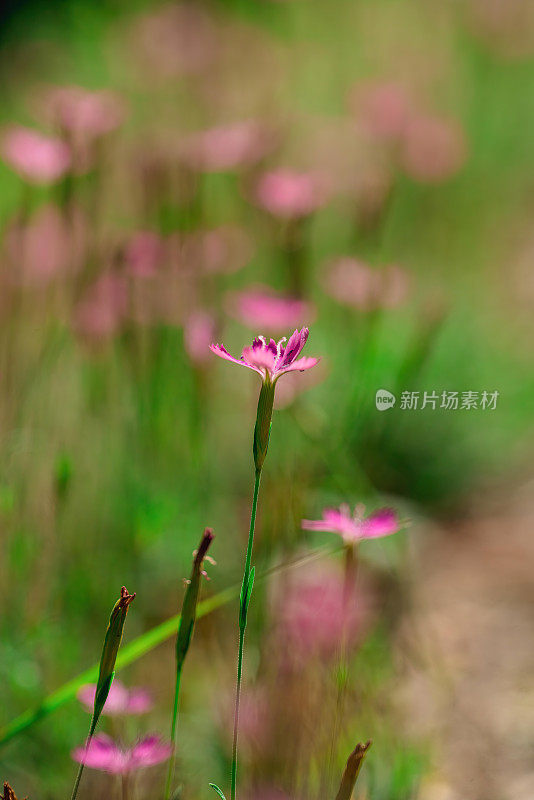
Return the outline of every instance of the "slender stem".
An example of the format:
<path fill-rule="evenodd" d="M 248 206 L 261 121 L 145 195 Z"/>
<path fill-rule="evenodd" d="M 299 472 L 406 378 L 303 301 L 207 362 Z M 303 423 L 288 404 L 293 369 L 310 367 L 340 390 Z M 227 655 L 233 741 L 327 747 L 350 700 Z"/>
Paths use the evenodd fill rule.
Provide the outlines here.
<path fill-rule="evenodd" d="M 171 730 L 171 740 L 173 747 L 173 753 L 170 760 L 166 783 L 165 794 L 164 796 L 166 800 L 170 797 L 170 792 L 172 781 L 174 776 L 176 743 L 176 734 L 178 711 L 178 705 L 179 693 L 182 669 L 181 668 L 177 670 L 175 690 Z"/>
<path fill-rule="evenodd" d="M 78 790 L 82 775 L 84 768 L 84 763 L 82 762 L 79 767 L 74 786 L 73 791 L 71 796 L 71 800 L 75 800 Z"/>
<path fill-rule="evenodd" d="M 123 774 L 122 777 L 121 785 L 122 791 L 122 800 L 128 800 L 129 796 L 129 779 L 127 774 Z"/>
<path fill-rule="evenodd" d="M 240 606 L 239 621 L 239 641 L 237 671 L 236 694 L 234 720 L 231 775 L 231 800 L 236 800 L 238 729 L 243 659 L 244 642 L 248 611 L 248 603 L 242 594 L 242 604 L 244 601 L 244 608 Z M 247 586 L 249 581 L 258 497 L 262 470 L 258 468 L 255 472 L 255 478 L 249 534 L 246 553 L 243 580 L 243 586 Z"/>

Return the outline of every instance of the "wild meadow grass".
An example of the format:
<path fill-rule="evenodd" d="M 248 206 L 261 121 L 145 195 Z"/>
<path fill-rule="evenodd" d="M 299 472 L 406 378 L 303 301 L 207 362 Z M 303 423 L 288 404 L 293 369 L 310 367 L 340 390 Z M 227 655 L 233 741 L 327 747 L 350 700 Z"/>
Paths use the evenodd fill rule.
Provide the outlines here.
<path fill-rule="evenodd" d="M 488 496 L 531 464 L 532 329 L 531 138 L 534 40 L 526 2 L 431 4 L 419 0 L 312 3 L 304 0 L 111 4 L 24 4 L 5 22 L 0 143 L 0 526 L 0 770 L 6 800 L 77 797 L 170 798 L 265 800 L 427 800 L 442 772 L 437 760 L 440 720 L 426 736 L 415 732 L 404 681 L 426 645 L 406 646 L 406 629 L 413 632 L 414 570 L 441 523 L 462 520 L 476 498 Z M 117 602 L 102 644 L 111 599 L 124 582 L 138 593 L 121 645 L 130 594 Z M 376 392 L 394 395 L 395 405 L 380 411 Z"/>

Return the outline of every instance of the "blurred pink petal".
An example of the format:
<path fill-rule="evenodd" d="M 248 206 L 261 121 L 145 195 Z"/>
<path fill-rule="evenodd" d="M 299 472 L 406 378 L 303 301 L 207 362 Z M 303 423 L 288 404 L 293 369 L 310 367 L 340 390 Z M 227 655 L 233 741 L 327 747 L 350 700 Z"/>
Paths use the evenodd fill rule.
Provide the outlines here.
<path fill-rule="evenodd" d="M 125 113 L 124 101 L 116 94 L 108 90 L 90 91 L 78 86 L 54 87 L 48 91 L 45 100 L 52 118 L 58 122 L 61 128 L 79 136 L 90 138 L 100 137 L 118 128 L 124 119 Z"/>
<path fill-rule="evenodd" d="M 92 739 L 88 747 L 78 747 L 72 753 L 72 758 L 76 761 L 92 768 L 114 774 L 120 774 L 125 775 L 142 768 L 152 766 L 167 760 L 172 754 L 172 744 L 163 741 L 157 736 L 149 736 L 142 740 L 131 749 L 122 749 L 109 737 L 103 734 L 99 734 Z"/>
<path fill-rule="evenodd" d="M 139 278 L 148 278 L 156 276 L 165 258 L 165 245 L 162 239 L 157 234 L 147 231 L 141 231 L 134 234 L 130 239 L 125 248 L 125 257 L 126 267 L 130 275 Z"/>
<path fill-rule="evenodd" d="M 363 508 L 357 507 L 352 515 L 348 506 L 344 504 L 338 509 L 325 509 L 321 520 L 302 520 L 302 527 L 306 530 L 331 532 L 340 534 L 345 542 L 351 544 L 366 539 L 384 537 L 398 532 L 402 526 L 395 511 L 388 508 L 380 509 L 367 517 L 363 517 Z"/>
<path fill-rule="evenodd" d="M 308 216 L 326 203 L 327 197 L 324 182 L 317 175 L 281 169 L 266 173 L 260 178 L 256 186 L 255 199 L 259 205 L 274 216 L 286 219 L 293 219 Z"/>
<path fill-rule="evenodd" d="M 10 280 L 19 285 L 42 286 L 46 285 L 55 278 L 77 273 L 82 266 L 86 251 L 88 230 L 85 219 L 78 209 L 71 209 L 68 220 L 55 205 L 47 205 L 39 208 L 33 216 L 24 224 L 16 223 L 7 229 L 5 236 L 5 259 L 11 265 Z"/>
<path fill-rule="evenodd" d="M 71 164 L 71 154 L 66 144 L 60 140 L 46 136 L 33 130 L 19 126 L 14 126 L 4 133 L 2 144 L 2 154 L 5 161 L 24 178 L 30 181 L 38 183 L 50 183 L 59 180 L 68 170 Z"/>
<path fill-rule="evenodd" d="M 326 291 L 341 304 L 352 306 L 363 311 L 368 311 L 377 308 L 393 308 L 402 304 L 407 299 L 409 288 L 409 279 L 407 273 L 396 265 L 389 265 L 379 268 L 372 268 L 360 261 L 351 257 L 342 257 L 333 262 L 326 279 Z"/>
<path fill-rule="evenodd" d="M 139 18 L 135 24 L 133 45 L 135 49 L 135 57 L 155 72 L 165 77 L 195 73 L 203 70 L 212 63 L 216 52 L 217 43 L 214 25 L 210 17 L 205 10 L 194 4 L 183 3 L 165 5 L 150 13 Z"/>
<path fill-rule="evenodd" d="M 405 88 L 401 85 L 394 82 L 373 82 L 369 81 L 356 86 L 351 93 L 350 100 L 351 109 L 368 133 L 377 138 L 391 141 L 400 139 L 404 132 L 412 111 L 412 102 Z"/>
<path fill-rule="evenodd" d="M 247 120 L 198 132 L 190 136 L 184 144 L 183 155 L 187 163 L 193 168 L 208 172 L 215 172 L 232 170 L 252 165 L 261 159 L 266 153 L 270 147 L 271 138 L 263 127 L 255 121 Z"/>
<path fill-rule="evenodd" d="M 304 320 L 311 323 L 315 317 L 315 311 L 309 302 L 277 294 L 267 287 L 257 287 L 257 288 L 229 294 L 227 304 L 229 312 L 242 322 L 249 327 L 270 330 L 277 332 L 302 325 Z"/>
<path fill-rule="evenodd" d="M 211 314 L 203 311 L 196 311 L 189 316 L 186 321 L 184 327 L 184 342 L 186 350 L 192 362 L 200 365 L 208 361 L 210 357 L 209 352 L 210 345 L 215 336 L 216 328 L 215 320 Z"/>
<path fill-rule="evenodd" d="M 206 273 L 231 273 L 244 267 L 251 260 L 254 250 L 254 246 L 248 233 L 238 226 L 226 225 L 211 230 L 197 231 L 186 236 L 181 246 L 181 257 L 185 266 L 194 270 Z"/>
<path fill-rule="evenodd" d="M 348 595 L 343 574 L 337 567 L 329 562 L 296 572 L 282 589 L 284 598 L 277 608 L 277 629 L 281 647 L 287 660 L 298 664 L 305 663 L 309 665 L 309 660 L 322 660 L 336 657 L 343 636 L 347 645 L 354 646 L 362 635 L 369 615 L 369 597 L 360 589 L 352 589 Z"/>
<path fill-rule="evenodd" d="M 467 157 L 467 144 L 463 130 L 457 121 L 428 116 L 419 116 L 411 119 L 405 130 L 402 147 L 401 158 L 402 165 L 407 174 L 415 180 L 424 183 L 437 183 L 447 180 L 460 170 Z"/>
<path fill-rule="evenodd" d="M 90 286 L 75 310 L 75 329 L 83 336 L 93 340 L 107 339 L 118 332 L 126 314 L 127 304 L 127 287 L 123 278 L 113 274 L 104 274 L 97 279 L 95 283 Z"/>
<path fill-rule="evenodd" d="M 102 713 L 112 716 L 122 714 L 141 714 L 150 711 L 153 705 L 152 699 L 150 694 L 147 690 L 140 688 L 127 689 L 121 682 L 115 679 L 112 684 Z M 96 684 L 88 684 L 80 689 L 77 694 L 78 699 L 85 705 L 88 711 L 92 712 L 94 703 L 96 688 Z"/>
<path fill-rule="evenodd" d="M 114 774 L 124 774 L 128 771 L 127 766 L 127 755 L 123 753 L 111 738 L 104 734 L 97 734 L 91 741 L 87 747 L 78 747 L 72 753 L 72 758 L 79 763 L 82 763 L 91 768 Z"/>

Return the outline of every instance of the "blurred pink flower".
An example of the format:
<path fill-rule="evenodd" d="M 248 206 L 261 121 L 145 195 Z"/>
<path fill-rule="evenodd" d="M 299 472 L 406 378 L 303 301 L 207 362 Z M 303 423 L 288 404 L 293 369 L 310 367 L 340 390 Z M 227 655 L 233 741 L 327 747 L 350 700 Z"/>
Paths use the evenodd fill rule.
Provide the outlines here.
<path fill-rule="evenodd" d="M 96 138 L 109 133 L 119 127 L 125 117 L 125 110 L 124 101 L 116 94 L 108 90 L 90 91 L 78 86 L 56 87 L 49 90 L 46 96 L 46 101 L 49 112 L 62 128 L 76 135 L 86 138 Z"/>
<path fill-rule="evenodd" d="M 67 172 L 71 164 L 71 156 L 70 151 L 66 144 L 58 139 L 48 137 L 34 130 L 20 126 L 14 126 L 4 133 L 2 144 L 2 154 L 5 161 L 26 180 L 37 183 L 49 183 L 57 181 Z"/>
<path fill-rule="evenodd" d="M 288 374 L 284 381 L 277 386 L 274 404 L 274 408 L 278 410 L 288 407 L 303 393 L 324 381 L 328 372 L 321 363 L 317 368 L 312 371 L 308 371 L 304 374 L 294 372 Z"/>
<path fill-rule="evenodd" d="M 94 737 L 87 747 L 78 747 L 72 753 L 72 759 L 91 768 L 114 774 L 125 775 L 143 768 L 158 764 L 169 759 L 172 753 L 172 744 L 163 741 L 157 736 L 148 736 L 129 749 L 122 749 L 109 737 L 104 734 L 99 734 Z"/>
<path fill-rule="evenodd" d="M 366 82 L 357 86 L 351 91 L 350 104 L 353 111 L 362 124 L 365 130 L 374 137 L 386 140 L 399 140 L 403 134 L 410 117 L 412 109 L 411 99 L 403 86 L 394 82 Z"/>
<path fill-rule="evenodd" d="M 185 142 L 183 154 L 188 164 L 195 169 L 208 172 L 215 172 L 232 170 L 252 165 L 261 159 L 270 147 L 271 138 L 263 127 L 255 121 L 247 120 L 198 132 L 190 136 Z"/>
<path fill-rule="evenodd" d="M 112 274 L 103 274 L 89 288 L 75 310 L 75 327 L 78 332 L 89 339 L 105 339 L 114 335 L 119 329 L 125 317 L 127 306 L 127 288 L 125 280 L 120 276 Z"/>
<path fill-rule="evenodd" d="M 142 714 L 151 710 L 153 703 L 150 693 L 145 688 L 136 688 L 128 689 L 119 681 L 115 679 L 112 684 L 102 713 L 111 716 L 126 714 Z M 78 691 L 77 696 L 80 701 L 86 708 L 89 712 L 93 712 L 96 688 L 96 684 L 87 684 Z"/>
<path fill-rule="evenodd" d="M 293 219 L 308 216 L 326 203 L 327 197 L 324 182 L 315 174 L 282 169 L 266 173 L 259 179 L 256 187 L 255 196 L 256 202 L 263 208 L 274 216 L 286 219 Z"/>
<path fill-rule="evenodd" d="M 409 289 L 409 278 L 407 273 L 397 265 L 388 265 L 377 269 L 373 269 L 356 259 L 349 257 L 341 257 L 332 264 L 326 280 L 326 289 L 330 295 L 343 304 L 367 311 L 380 307 L 385 308 L 393 308 L 399 306 L 406 300 Z"/>
<path fill-rule="evenodd" d="M 158 274 L 159 269 L 165 257 L 165 246 L 163 240 L 157 234 L 147 231 L 139 231 L 132 236 L 128 242 L 125 249 L 125 260 L 128 273 L 134 277 L 141 278 L 151 278 Z"/>
<path fill-rule="evenodd" d="M 437 183 L 446 180 L 454 175 L 461 168 L 467 157 L 467 145 L 463 130 L 458 122 L 431 116 L 418 116 L 412 118 L 406 127 L 404 135 L 401 156 L 401 162 L 406 173 L 415 180 L 424 183 Z"/>
<path fill-rule="evenodd" d="M 68 220 L 55 205 L 47 205 L 39 208 L 25 224 L 15 223 L 5 232 L 5 258 L 12 268 L 9 276 L 13 283 L 41 287 L 46 285 L 56 277 L 75 273 L 81 268 L 86 249 L 88 231 L 86 221 L 79 210 L 72 208 Z"/>
<path fill-rule="evenodd" d="M 212 315 L 204 311 L 196 311 L 189 315 L 184 326 L 184 342 L 185 348 L 192 362 L 199 365 L 205 363 L 209 358 L 209 348 L 215 334 L 216 328 L 215 320 Z"/>
<path fill-rule="evenodd" d="M 242 691 L 240 703 L 239 732 L 240 739 L 248 746 L 260 750 L 264 748 L 270 733 L 270 710 L 269 697 L 264 687 L 258 686 L 248 688 Z M 220 722 L 222 732 L 231 740 L 233 719 L 235 708 L 235 698 L 233 694 L 228 694 L 222 698 L 220 705 Z"/>
<path fill-rule="evenodd" d="M 293 662 L 302 663 L 314 659 L 322 660 L 335 657 L 343 636 L 348 645 L 354 645 L 361 636 L 370 610 L 369 598 L 360 590 L 352 589 L 349 596 L 343 573 L 334 565 L 326 561 L 319 566 L 311 567 L 304 571 L 300 571 L 282 588 L 283 598 L 276 609 L 278 630 L 284 657 Z"/>
<path fill-rule="evenodd" d="M 256 337 L 253 341 L 252 346 L 244 348 L 240 359 L 231 356 L 224 347 L 218 344 L 211 344 L 210 349 L 217 355 L 236 364 L 244 366 L 257 372 L 264 380 L 277 381 L 280 376 L 294 370 L 304 371 L 311 368 L 317 364 L 319 359 L 311 357 L 298 358 L 307 340 L 309 332 L 308 328 L 302 328 L 300 332 L 296 329 L 285 346 L 286 338 L 280 339 L 277 344 L 272 338 L 268 343 L 264 337 Z"/>
<path fill-rule="evenodd" d="M 253 254 L 253 243 L 245 230 L 237 226 L 226 225 L 211 230 L 197 231 L 188 235 L 184 240 L 181 247 L 181 257 L 185 267 L 206 273 L 230 273 L 242 268 L 249 262 Z"/>
<path fill-rule="evenodd" d="M 149 67 L 164 77 L 200 72 L 212 63 L 216 52 L 216 37 L 213 22 L 205 10 L 195 4 L 183 2 L 165 5 L 153 12 L 138 19 L 135 25 L 134 38 L 135 57 L 148 62 Z"/>
<path fill-rule="evenodd" d="M 229 294 L 228 300 L 228 309 L 234 316 L 246 325 L 252 328 L 263 328 L 278 332 L 300 324 L 306 319 L 311 322 L 315 316 L 315 312 L 310 303 L 299 299 L 275 294 L 271 289 L 264 287 L 259 287 Z"/>
<path fill-rule="evenodd" d="M 356 506 L 353 514 L 350 513 L 350 509 L 347 504 L 343 504 L 337 509 L 328 508 L 323 511 L 323 519 L 314 521 L 308 520 L 302 520 L 302 528 L 306 530 L 331 532 L 340 534 L 345 542 L 352 544 L 365 539 L 379 538 L 393 534 L 399 531 L 401 524 L 395 511 L 389 508 L 381 509 L 372 513 L 368 517 L 364 517 L 364 506 Z"/>

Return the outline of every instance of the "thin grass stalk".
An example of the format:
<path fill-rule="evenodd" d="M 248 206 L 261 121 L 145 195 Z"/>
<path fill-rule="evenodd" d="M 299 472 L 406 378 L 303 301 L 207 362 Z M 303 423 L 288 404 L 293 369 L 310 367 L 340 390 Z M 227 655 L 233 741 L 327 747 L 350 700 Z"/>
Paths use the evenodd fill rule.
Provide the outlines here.
<path fill-rule="evenodd" d="M 364 744 L 359 742 L 348 758 L 339 789 L 335 800 L 350 800 L 360 771 L 367 752 L 373 742 L 369 740 Z"/>
<path fill-rule="evenodd" d="M 169 763 L 164 798 L 168 800 L 174 775 L 175 762 L 176 735 L 179 701 L 179 695 L 182 671 L 192 638 L 197 614 L 197 608 L 201 577 L 203 573 L 203 563 L 214 536 L 212 529 L 206 528 L 204 532 L 198 548 L 195 552 L 191 576 L 187 583 L 187 589 L 185 594 L 176 642 L 176 673 L 175 690 L 171 723 L 171 742 L 173 746 L 173 753 Z"/>

